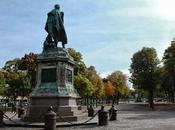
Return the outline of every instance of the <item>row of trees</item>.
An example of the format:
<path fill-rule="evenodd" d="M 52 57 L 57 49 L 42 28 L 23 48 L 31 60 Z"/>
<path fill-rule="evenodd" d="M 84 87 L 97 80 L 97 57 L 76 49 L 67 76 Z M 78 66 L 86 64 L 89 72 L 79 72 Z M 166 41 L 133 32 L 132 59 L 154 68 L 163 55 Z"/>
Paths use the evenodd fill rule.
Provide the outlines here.
<path fill-rule="evenodd" d="M 154 92 L 164 92 L 164 94 L 163 94 L 170 102 L 174 103 L 175 85 L 175 41 L 172 41 L 170 47 L 169 47 L 165 50 L 162 62 L 157 58 L 156 50 L 154 48 L 150 48 L 144 47 L 133 55 L 132 59 L 132 62 L 130 66 L 130 71 L 131 75 L 130 80 L 133 84 L 133 86 L 136 90 L 145 92 L 148 94 L 149 104 L 152 109 L 154 109 L 153 98 L 155 94 Z"/>
<path fill-rule="evenodd" d="M 101 78 L 95 69 L 95 67 L 94 66 L 86 67 L 85 63 L 83 62 L 82 55 L 78 52 L 71 48 L 68 49 L 69 54 L 73 57 L 76 63 L 75 66 L 75 70 L 74 77 L 75 77 L 74 81 L 74 85 L 81 97 L 87 97 L 92 96 L 96 98 L 94 99 L 100 99 L 98 98 L 106 97 L 106 99 L 113 99 L 113 103 L 118 103 L 118 102 L 121 97 L 125 97 L 129 96 L 130 92 L 130 90 L 127 85 L 127 76 L 120 71 L 115 71 L 109 75 L 108 76 L 107 78 L 103 79 Z"/>
<path fill-rule="evenodd" d="M 94 66 L 87 67 L 83 61 L 82 55 L 78 52 L 71 48 L 68 48 L 68 50 L 69 54 L 73 57 L 75 62 L 74 75 L 74 85 L 77 91 L 80 95 L 83 98 L 92 97 L 96 99 L 101 99 L 99 98 L 106 97 L 112 99 L 113 99 L 113 103 L 118 102 L 120 97 L 125 97 L 129 95 L 130 91 L 127 85 L 127 76 L 120 71 L 116 71 L 109 75 L 106 79 L 102 79 L 97 72 Z M 31 53 L 30 53 L 21 58 L 17 58 L 13 60 L 7 61 L 5 65 L 1 71 L 0 72 L 0 94 L 6 96 L 10 97 L 11 99 L 16 100 L 17 97 L 20 96 L 24 97 L 29 95 L 36 84 L 36 78 L 37 54 Z"/>
<path fill-rule="evenodd" d="M 156 50 L 153 48 L 144 47 L 133 55 L 131 64 L 130 69 L 131 76 L 129 80 L 133 83 L 133 87 L 136 92 L 140 92 L 148 95 L 149 102 L 150 108 L 154 109 L 153 99 L 154 95 L 160 95 L 166 97 L 170 102 L 174 103 L 175 89 L 175 41 L 172 41 L 170 46 L 165 50 L 164 55 L 161 62 L 157 57 Z M 87 67 L 83 61 L 82 55 L 78 52 L 71 48 L 68 49 L 69 54 L 73 57 L 75 62 L 74 75 L 74 85 L 80 96 L 85 98 L 89 97 L 93 97 L 97 99 L 104 97 L 107 99 L 113 99 L 112 103 L 117 103 L 121 97 L 128 97 L 131 92 L 127 85 L 127 76 L 120 71 L 115 71 L 109 75 L 104 79 L 101 78 L 97 72 L 94 66 Z M 32 90 L 36 83 L 36 64 L 37 54 L 31 53 L 27 55 L 23 56 L 25 57 L 15 59 L 10 61 L 7 61 L 4 67 L 0 72 L 0 94 L 10 97 L 15 100 L 17 96 L 28 96 Z"/>
<path fill-rule="evenodd" d="M 29 94 L 35 85 L 36 83 L 35 79 L 36 71 L 36 61 L 37 55 L 33 53 L 28 54 L 23 57 L 12 60 L 6 62 L 4 67 L 3 68 L 0 72 L 0 94 L 8 97 L 15 101 L 18 96 L 24 97 L 29 95 Z"/>

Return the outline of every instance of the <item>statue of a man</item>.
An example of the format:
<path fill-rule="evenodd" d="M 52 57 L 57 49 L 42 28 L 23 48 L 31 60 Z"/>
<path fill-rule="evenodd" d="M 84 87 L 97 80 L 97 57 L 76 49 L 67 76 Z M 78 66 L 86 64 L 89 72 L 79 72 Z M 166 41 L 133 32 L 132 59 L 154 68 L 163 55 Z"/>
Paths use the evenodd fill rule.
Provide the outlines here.
<path fill-rule="evenodd" d="M 63 43 L 62 44 L 63 48 L 65 48 L 65 44 L 67 44 L 67 37 L 64 27 L 63 22 L 64 24 L 64 18 L 63 20 L 64 14 L 64 13 L 60 11 L 60 6 L 57 4 L 56 4 L 54 9 L 50 12 L 48 14 L 47 23 L 46 21 L 45 29 L 48 33 L 48 36 L 46 38 L 46 42 L 45 40 L 44 47 L 50 46 L 48 47 L 57 47 L 57 45 L 59 41 Z"/>

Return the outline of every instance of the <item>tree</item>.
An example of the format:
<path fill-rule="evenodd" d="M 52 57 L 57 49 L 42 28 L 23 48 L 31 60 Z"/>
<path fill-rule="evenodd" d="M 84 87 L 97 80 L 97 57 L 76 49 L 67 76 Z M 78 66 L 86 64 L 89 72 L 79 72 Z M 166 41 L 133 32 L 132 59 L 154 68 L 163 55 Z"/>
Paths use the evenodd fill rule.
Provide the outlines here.
<path fill-rule="evenodd" d="M 84 97 L 88 95 L 91 95 L 93 91 L 92 85 L 90 81 L 85 77 L 79 74 L 75 76 L 74 81 L 74 85 L 76 90 L 77 90 L 81 97 Z"/>
<path fill-rule="evenodd" d="M 68 48 L 68 52 L 71 57 L 73 57 L 74 61 L 75 61 L 74 72 L 74 85 L 76 90 L 77 90 L 81 97 L 89 97 L 87 96 L 92 95 L 93 91 L 92 84 L 90 80 L 86 77 L 85 72 L 86 74 L 86 69 L 87 69 L 84 62 L 83 61 L 82 54 L 79 52 L 78 52 L 72 48 Z"/>
<path fill-rule="evenodd" d="M 81 74 L 84 75 L 85 73 L 86 67 L 84 62 L 83 61 L 82 54 L 81 53 L 76 51 L 76 50 L 72 48 L 69 48 L 67 49 L 70 56 L 73 57 L 74 61 L 75 61 L 74 74 L 75 75 Z"/>
<path fill-rule="evenodd" d="M 145 89 L 143 90 L 148 91 L 149 96 L 148 96 L 150 108 L 154 109 L 153 99 L 154 93 L 153 93 L 156 86 L 158 80 L 157 79 L 157 73 L 159 61 L 157 57 L 156 50 L 153 48 L 151 48 L 143 47 L 142 50 L 139 51 L 134 54 L 131 60 L 132 60 L 132 62 L 130 66 L 130 70 L 131 76 L 130 80 L 133 84 L 133 85 L 139 89 Z"/>
<path fill-rule="evenodd" d="M 123 86 L 120 91 L 121 95 L 124 97 L 128 97 L 129 96 L 131 91 L 127 85 L 125 86 Z"/>
<path fill-rule="evenodd" d="M 92 86 L 93 95 L 96 95 L 96 97 L 101 97 L 104 93 L 104 88 L 102 80 L 97 73 L 94 66 L 90 66 L 88 69 L 83 61 L 82 55 L 81 53 L 76 51 L 72 48 L 68 48 L 68 51 L 69 55 L 73 57 L 75 62 L 74 73 L 74 75 L 79 77 L 81 75 L 82 78 L 87 79 L 88 79 L 90 83 L 91 81 L 91 83 L 93 87 Z M 75 86 L 80 83 L 75 83 L 80 80 L 76 80 L 76 77 L 74 82 Z M 78 89 L 78 85 L 76 88 Z M 91 88 L 88 89 L 91 90 Z M 81 92 L 78 90 L 77 90 L 77 91 Z M 89 95 L 91 95 L 90 92 Z M 80 95 L 82 95 L 81 93 Z"/>
<path fill-rule="evenodd" d="M 16 71 L 18 72 L 14 71 L 16 72 L 10 71 L 6 71 L 5 75 L 6 81 L 6 82 L 8 85 L 9 86 L 5 88 L 5 95 L 12 98 L 15 101 L 18 96 L 20 96 L 25 97 L 23 96 L 28 96 L 31 86 L 30 85 L 30 78 L 27 77 L 27 73 L 24 71 Z"/>
<path fill-rule="evenodd" d="M 97 71 L 96 71 L 94 66 L 90 66 L 90 67 L 86 69 L 85 73 L 86 77 L 90 80 L 93 86 L 93 95 L 97 97 L 98 98 L 102 97 L 104 94 L 104 86 L 103 82 L 101 78 L 97 73 Z"/>
<path fill-rule="evenodd" d="M 127 90 L 123 88 L 127 87 L 127 76 L 120 71 L 114 71 L 113 73 L 107 76 L 107 79 L 111 82 L 115 89 L 114 88 L 115 94 L 115 95 L 113 99 L 113 105 L 116 99 L 117 101 L 117 105 L 119 102 L 120 97 L 125 93 L 122 91 Z"/>
<path fill-rule="evenodd" d="M 108 103 L 109 104 L 113 98 L 114 92 L 114 87 L 111 82 L 106 79 L 103 79 L 104 85 L 104 91 L 106 99 L 106 103 Z"/>
<path fill-rule="evenodd" d="M 16 98 L 16 96 L 28 96 L 29 94 L 32 90 L 32 88 L 34 88 L 36 84 L 36 70 L 37 54 L 31 53 L 27 54 L 25 54 L 25 56 L 21 58 L 17 58 L 12 60 L 7 61 L 5 64 L 4 69 L 6 72 L 6 79 L 9 85 L 8 92 L 10 92 L 5 94 L 12 96 L 11 93 L 11 88 L 12 90 L 14 89 L 15 94 L 14 92 L 13 98 Z"/>
<path fill-rule="evenodd" d="M 104 82 L 105 96 L 113 96 L 114 94 L 114 87 L 110 81 L 106 81 Z"/>
<path fill-rule="evenodd" d="M 164 53 L 163 60 L 162 74 L 162 85 L 165 90 L 165 91 L 172 103 L 174 103 L 175 91 L 175 41 L 172 41 L 170 47 L 167 48 Z"/>
<path fill-rule="evenodd" d="M 25 54 L 24 57 L 21 58 L 16 61 L 17 67 L 18 65 L 18 70 L 22 70 L 27 71 L 27 78 L 28 76 L 31 80 L 30 79 L 31 83 L 30 82 L 31 86 L 31 89 L 35 87 L 36 83 L 36 74 L 37 60 L 37 56 L 39 55 L 32 53 L 28 53 L 30 54 Z"/>
<path fill-rule="evenodd" d="M 6 89 L 5 94 L 7 97 L 10 97 L 15 101 L 18 96 L 19 88 L 19 78 L 17 73 L 16 72 L 8 71 L 7 70 L 6 77 L 6 82 L 8 85 Z"/>
<path fill-rule="evenodd" d="M 0 71 L 0 95 L 2 95 L 4 93 L 5 87 L 6 82 L 5 79 L 4 75 L 2 71 Z"/>
<path fill-rule="evenodd" d="M 29 75 L 28 76 L 27 71 L 18 71 L 19 80 L 18 78 L 19 86 L 19 88 L 18 95 L 22 97 L 29 96 L 29 95 L 31 91 L 31 79 Z"/>
<path fill-rule="evenodd" d="M 93 86 L 93 94 L 98 98 L 102 97 L 104 94 L 104 85 L 102 79 L 97 75 L 95 75 L 91 77 L 90 80 Z"/>

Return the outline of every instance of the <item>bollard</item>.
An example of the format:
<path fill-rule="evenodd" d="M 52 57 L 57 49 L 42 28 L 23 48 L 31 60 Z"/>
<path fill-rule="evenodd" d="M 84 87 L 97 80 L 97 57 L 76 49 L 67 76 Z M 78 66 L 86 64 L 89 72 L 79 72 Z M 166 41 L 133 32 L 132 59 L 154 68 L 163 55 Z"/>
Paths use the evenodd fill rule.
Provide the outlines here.
<path fill-rule="evenodd" d="M 52 106 L 50 107 L 49 107 L 48 111 L 45 116 L 45 130 L 55 130 L 56 128 L 56 114 L 53 110 Z"/>
<path fill-rule="evenodd" d="M 18 110 L 18 118 L 19 118 L 26 113 L 25 112 L 25 111 L 23 107 L 21 106 Z"/>
<path fill-rule="evenodd" d="M 112 105 L 111 109 L 109 111 L 109 119 L 110 121 L 117 120 L 117 111 L 114 107 L 114 105 Z"/>
<path fill-rule="evenodd" d="M 88 117 L 93 117 L 94 115 L 94 110 L 91 104 L 90 107 L 86 110 L 88 110 Z"/>
<path fill-rule="evenodd" d="M 104 111 L 104 106 L 101 106 L 101 108 L 98 112 L 98 125 L 102 126 L 103 125 L 107 125 L 108 123 L 108 112 L 106 111 Z"/>
<path fill-rule="evenodd" d="M 3 110 L 0 110 L 0 127 L 3 126 Z"/>

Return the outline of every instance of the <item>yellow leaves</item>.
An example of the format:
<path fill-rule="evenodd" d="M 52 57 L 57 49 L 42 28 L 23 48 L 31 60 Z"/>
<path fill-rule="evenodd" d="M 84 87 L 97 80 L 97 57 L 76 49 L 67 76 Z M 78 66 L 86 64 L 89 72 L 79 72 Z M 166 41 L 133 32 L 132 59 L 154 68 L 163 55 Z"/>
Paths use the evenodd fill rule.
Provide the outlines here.
<path fill-rule="evenodd" d="M 128 87 L 127 86 L 127 76 L 120 71 L 116 71 L 114 72 L 110 75 L 107 77 L 109 83 L 109 81 L 110 81 L 113 87 L 113 90 L 115 94 L 118 93 L 119 93 L 124 96 L 129 94 L 129 90 L 130 91 Z M 109 93 L 111 92 L 107 92 L 107 94 Z M 108 91 L 110 90 L 105 90 Z M 111 88 L 112 90 L 112 87 Z"/>
<path fill-rule="evenodd" d="M 114 91 L 115 93 L 114 89 L 115 89 L 111 82 L 110 81 L 106 81 L 108 82 L 104 83 L 104 87 L 105 93 L 106 96 L 110 96 L 114 95 Z"/>
<path fill-rule="evenodd" d="M 130 93 L 130 89 L 126 86 L 122 86 L 124 87 L 121 87 L 120 93 L 124 96 L 128 96 Z"/>
<path fill-rule="evenodd" d="M 89 77 L 89 78 L 92 83 L 93 87 L 93 92 L 97 97 L 101 97 L 104 93 L 104 85 L 102 80 L 98 75 L 94 74 Z"/>

